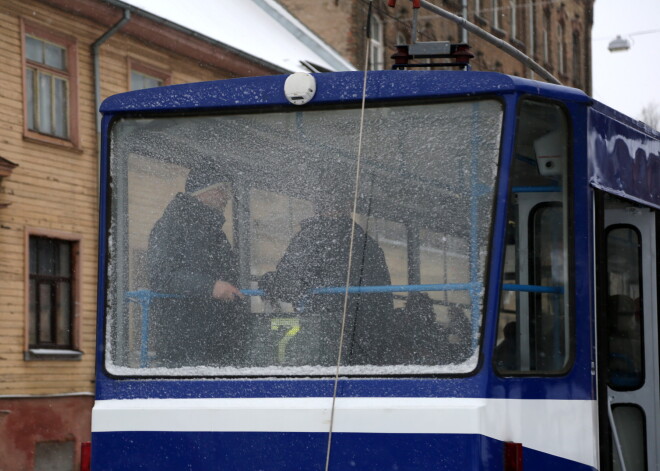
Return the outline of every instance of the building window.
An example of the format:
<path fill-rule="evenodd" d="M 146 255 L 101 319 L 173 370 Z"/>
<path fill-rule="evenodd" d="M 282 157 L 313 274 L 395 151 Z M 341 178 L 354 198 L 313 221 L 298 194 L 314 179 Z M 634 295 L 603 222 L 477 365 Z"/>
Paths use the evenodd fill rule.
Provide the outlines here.
<path fill-rule="evenodd" d="M 510 26 L 511 30 L 511 39 L 518 39 L 518 16 L 517 9 L 516 0 L 510 0 L 511 18 L 511 22 Z"/>
<path fill-rule="evenodd" d="M 560 74 L 565 74 L 565 58 L 564 35 L 564 29 L 561 23 L 558 26 L 557 32 L 558 38 L 557 36 L 558 59 L 558 70 Z"/>
<path fill-rule="evenodd" d="M 529 16 L 529 43 L 530 41 L 529 48 L 534 59 L 538 60 L 537 41 L 537 36 L 536 25 L 537 21 L 536 17 L 537 13 L 536 2 L 532 2 L 527 5 L 530 9 Z"/>
<path fill-rule="evenodd" d="M 581 61 L 580 33 L 578 31 L 574 31 L 573 34 L 572 63 L 573 85 L 579 88 L 582 86 Z"/>
<path fill-rule="evenodd" d="M 67 141 L 77 146 L 78 137 L 77 128 L 77 81 L 76 42 L 73 38 L 50 31 L 40 26 L 23 22 L 23 37 L 25 133 L 26 136 L 59 143 Z"/>
<path fill-rule="evenodd" d="M 78 347 L 77 331 L 77 314 L 79 293 L 78 282 L 80 278 L 79 261 L 79 238 L 74 236 L 54 237 L 37 232 L 32 232 L 27 235 L 28 255 L 28 279 L 28 351 L 36 355 L 59 354 L 58 350 L 75 351 Z"/>
<path fill-rule="evenodd" d="M 544 11 L 544 18 L 542 36 L 542 46 L 543 60 L 545 64 L 548 64 L 550 60 L 550 47 L 549 26 L 551 23 L 551 13 L 548 11 Z"/>
<path fill-rule="evenodd" d="M 169 73 L 155 67 L 141 63 L 135 60 L 129 59 L 129 63 L 128 70 L 130 71 L 129 84 L 129 90 L 138 90 L 163 86 L 171 84 L 171 77 Z"/>
<path fill-rule="evenodd" d="M 492 3 L 492 11 L 493 15 L 492 18 L 492 22 L 493 28 L 498 29 L 500 29 L 501 25 L 500 23 L 501 7 L 501 0 L 493 0 Z"/>
<path fill-rule="evenodd" d="M 383 23 L 381 19 L 374 15 L 371 15 L 370 30 L 371 35 L 370 42 L 369 70 L 382 70 L 384 67 L 384 42 Z M 411 40 L 415 41 L 416 37 Z"/>
<path fill-rule="evenodd" d="M 514 12 L 512 15 L 512 28 L 516 28 L 512 32 L 512 38 L 524 43 L 528 40 L 530 47 L 532 43 L 527 36 L 527 32 L 530 27 L 528 19 L 530 16 L 529 4 L 521 2 L 517 0 L 512 0 L 512 7 Z M 532 54 L 531 50 L 528 48 L 529 53 Z"/>
<path fill-rule="evenodd" d="M 162 86 L 163 84 L 162 80 L 133 70 L 131 73 L 131 90 L 137 90 L 158 87 Z"/>
<path fill-rule="evenodd" d="M 41 441 L 36 443 L 34 455 L 34 471 L 67 471 L 75 468 L 75 442 L 72 440 L 64 441 Z"/>

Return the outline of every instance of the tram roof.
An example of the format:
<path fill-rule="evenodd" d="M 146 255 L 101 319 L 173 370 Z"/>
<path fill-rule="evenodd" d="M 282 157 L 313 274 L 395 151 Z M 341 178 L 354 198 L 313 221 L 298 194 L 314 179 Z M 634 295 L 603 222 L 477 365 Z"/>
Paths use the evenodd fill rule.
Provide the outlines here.
<path fill-rule="evenodd" d="M 368 71 L 367 78 L 367 101 L 421 100 L 448 97 L 505 94 L 515 92 L 555 98 L 560 100 L 589 103 L 592 99 L 581 90 L 490 72 L 434 71 L 388 71 Z M 284 83 L 288 75 L 242 78 L 168 86 L 123 93 L 110 97 L 102 103 L 101 112 L 106 113 L 129 112 L 160 112 L 190 110 L 200 111 L 221 108 L 251 108 L 269 106 L 297 107 L 288 102 L 283 92 Z M 362 95 L 364 72 L 336 72 L 315 74 L 317 90 L 309 105 L 347 104 L 361 101 Z"/>

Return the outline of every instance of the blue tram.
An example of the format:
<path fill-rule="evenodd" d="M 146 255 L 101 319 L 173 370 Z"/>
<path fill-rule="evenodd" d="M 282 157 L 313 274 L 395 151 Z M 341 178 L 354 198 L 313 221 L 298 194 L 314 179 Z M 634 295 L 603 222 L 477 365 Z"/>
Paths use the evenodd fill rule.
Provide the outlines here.
<path fill-rule="evenodd" d="M 579 90 L 493 73 L 437 71 L 376 71 L 245 78 L 143 90 L 109 97 L 103 104 L 97 375 L 92 441 L 92 470 L 184 469 L 299 470 L 660 470 L 660 373 L 658 369 L 658 233 L 660 226 L 660 134 L 596 102 Z M 205 217 L 198 207 L 215 209 L 212 225 L 223 239 L 210 246 Z"/>

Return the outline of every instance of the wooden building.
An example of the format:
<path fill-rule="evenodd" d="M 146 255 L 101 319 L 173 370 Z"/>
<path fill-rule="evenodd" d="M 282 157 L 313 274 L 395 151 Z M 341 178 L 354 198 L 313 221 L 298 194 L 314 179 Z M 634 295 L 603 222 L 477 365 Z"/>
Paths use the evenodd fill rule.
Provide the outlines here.
<path fill-rule="evenodd" d="M 6 471 L 79 469 L 81 443 L 90 440 L 90 415 L 93 402 L 97 295 L 97 243 L 99 153 L 97 108 L 104 97 L 133 89 L 244 76 L 287 73 L 294 70 L 248 53 L 125 2 L 110 0 L 0 0 L 0 231 L 0 469 Z"/>

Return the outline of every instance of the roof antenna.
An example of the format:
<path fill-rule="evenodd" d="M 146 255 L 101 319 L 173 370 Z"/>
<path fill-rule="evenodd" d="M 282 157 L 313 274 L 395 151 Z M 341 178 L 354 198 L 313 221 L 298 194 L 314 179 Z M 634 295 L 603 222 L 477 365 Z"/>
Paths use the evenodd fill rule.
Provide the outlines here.
<path fill-rule="evenodd" d="M 397 52 L 390 57 L 394 60 L 393 69 L 421 68 L 438 67 L 455 67 L 467 70 L 470 70 L 469 60 L 475 56 L 469 52 L 470 46 L 465 43 L 458 43 L 454 44 L 447 41 L 437 41 L 417 42 L 418 30 L 418 13 L 421 6 L 421 0 L 412 0 L 413 10 L 411 44 L 397 45 Z M 416 59 L 450 59 L 450 61 L 436 62 L 410 62 Z M 388 0 L 388 6 L 393 8 L 396 4 L 396 0 Z"/>

